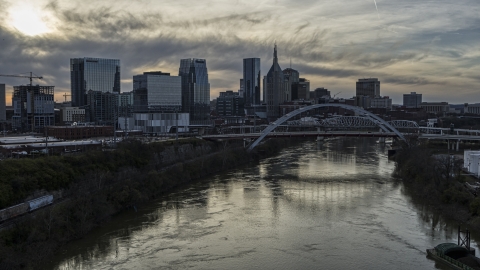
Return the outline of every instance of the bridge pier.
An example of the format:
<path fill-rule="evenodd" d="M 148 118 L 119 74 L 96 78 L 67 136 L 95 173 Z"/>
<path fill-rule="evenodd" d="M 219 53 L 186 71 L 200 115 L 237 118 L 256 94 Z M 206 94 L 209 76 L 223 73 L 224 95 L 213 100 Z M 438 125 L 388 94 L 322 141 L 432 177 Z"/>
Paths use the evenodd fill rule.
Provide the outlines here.
<path fill-rule="evenodd" d="M 325 138 L 322 136 L 317 136 L 317 140 L 316 138 L 317 142 L 323 142 Z"/>
<path fill-rule="evenodd" d="M 460 144 L 460 140 L 450 142 L 450 140 L 447 140 L 447 149 L 450 150 L 454 151 L 458 151 L 460 150 L 459 148 Z"/>
<path fill-rule="evenodd" d="M 379 140 L 380 143 L 385 143 L 386 142 L 386 138 L 384 137 L 380 137 Z"/>

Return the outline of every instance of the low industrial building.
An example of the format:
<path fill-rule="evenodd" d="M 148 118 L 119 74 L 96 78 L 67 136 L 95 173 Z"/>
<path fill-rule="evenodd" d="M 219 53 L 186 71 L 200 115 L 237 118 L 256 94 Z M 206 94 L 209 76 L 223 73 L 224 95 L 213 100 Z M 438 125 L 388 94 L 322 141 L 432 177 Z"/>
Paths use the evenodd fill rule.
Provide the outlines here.
<path fill-rule="evenodd" d="M 464 106 L 464 113 L 467 114 L 471 114 L 480 115 L 480 103 L 472 104 L 465 103 Z"/>
<path fill-rule="evenodd" d="M 61 115 L 61 123 L 66 124 L 71 124 L 77 122 L 85 122 L 85 109 L 77 107 L 64 107 L 60 109 Z"/>
<path fill-rule="evenodd" d="M 110 137 L 114 135 L 114 126 L 48 126 L 47 129 L 47 134 L 58 139 L 69 140 L 77 140 L 90 138 L 101 137 Z"/>
<path fill-rule="evenodd" d="M 370 103 L 371 108 L 384 108 L 390 110 L 392 109 L 392 99 L 391 99 L 387 96 L 383 96 L 385 97 L 378 97 L 371 99 L 371 105 Z"/>
<path fill-rule="evenodd" d="M 450 108 L 448 102 L 422 102 L 421 104 L 421 108 L 423 108 L 427 113 L 431 113 L 437 115 L 444 115 L 449 112 Z"/>
<path fill-rule="evenodd" d="M 158 112 L 156 113 L 152 112 L 150 113 L 133 113 L 133 117 L 120 117 L 118 122 L 121 130 L 141 130 L 144 134 L 153 135 L 157 135 L 169 133 L 174 133 L 178 126 L 178 132 L 188 132 L 190 124 L 189 115 L 188 113 L 162 113 Z"/>
<path fill-rule="evenodd" d="M 102 149 L 102 140 L 87 140 L 63 141 L 49 136 L 48 139 L 46 137 L 32 136 L 15 136 L 13 137 L 0 137 L 0 159 L 9 158 L 24 158 L 28 157 L 33 158 L 40 155 L 53 154 L 59 154 L 91 150 L 92 149 Z"/>

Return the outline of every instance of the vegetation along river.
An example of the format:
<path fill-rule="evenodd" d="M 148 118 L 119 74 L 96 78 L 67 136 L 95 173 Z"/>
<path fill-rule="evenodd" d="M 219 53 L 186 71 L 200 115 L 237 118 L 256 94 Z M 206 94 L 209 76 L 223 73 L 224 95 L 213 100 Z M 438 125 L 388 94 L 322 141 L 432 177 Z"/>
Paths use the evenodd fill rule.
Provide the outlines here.
<path fill-rule="evenodd" d="M 302 142 L 284 149 L 277 155 L 246 167 L 211 177 L 182 188 L 163 198 L 127 211 L 114 217 L 110 222 L 81 239 L 70 243 L 47 265 L 47 269 L 309 269 L 442 269 L 442 266 L 427 258 L 425 250 L 440 243 L 457 241 L 457 224 L 443 219 L 416 200 L 412 199 L 400 181 L 392 176 L 395 168 L 395 162 L 387 160 L 387 147 L 373 139 L 359 139 L 330 140 L 321 144 L 311 141 Z M 471 245 L 478 250 L 475 235 Z"/>

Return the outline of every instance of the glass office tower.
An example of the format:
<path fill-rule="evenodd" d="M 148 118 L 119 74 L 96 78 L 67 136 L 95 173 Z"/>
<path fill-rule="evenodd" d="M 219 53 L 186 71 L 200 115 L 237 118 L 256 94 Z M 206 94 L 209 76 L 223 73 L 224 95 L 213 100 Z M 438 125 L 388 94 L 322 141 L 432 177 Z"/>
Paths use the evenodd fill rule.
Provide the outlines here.
<path fill-rule="evenodd" d="M 208 74 L 205 59 L 194 59 L 181 59 L 179 71 L 179 75 L 182 79 L 181 86 L 182 84 L 182 111 L 190 114 L 190 120 L 208 120 L 210 113 L 210 85 L 208 79 Z"/>
<path fill-rule="evenodd" d="M 253 105 L 259 105 L 260 103 L 260 58 L 244 58 L 243 61 L 243 86 L 245 102 L 245 107 L 250 107 Z"/>
<path fill-rule="evenodd" d="M 135 112 L 150 112 L 154 111 L 159 112 L 181 112 L 182 105 L 181 78 L 180 76 L 170 76 L 170 73 L 164 73 L 160 71 L 153 72 L 144 72 L 143 75 L 137 75 L 133 76 L 134 106 Z"/>
<path fill-rule="evenodd" d="M 71 90 L 72 106 L 79 107 L 87 105 L 87 92 L 91 90 L 95 91 L 116 93 L 120 93 L 120 60 L 114 59 L 91 58 L 85 57 L 87 58 L 74 58 L 70 59 L 71 83 Z"/>

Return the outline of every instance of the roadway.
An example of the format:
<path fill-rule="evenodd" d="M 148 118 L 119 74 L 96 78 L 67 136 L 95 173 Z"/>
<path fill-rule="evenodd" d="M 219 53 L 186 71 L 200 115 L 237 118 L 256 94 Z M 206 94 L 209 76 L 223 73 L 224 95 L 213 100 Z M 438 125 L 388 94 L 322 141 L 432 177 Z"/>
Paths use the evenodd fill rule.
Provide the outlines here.
<path fill-rule="evenodd" d="M 385 132 L 355 131 L 308 131 L 303 131 L 301 132 L 272 132 L 267 135 L 266 138 L 279 137 L 351 137 L 398 137 L 395 133 L 391 132 L 389 133 Z M 424 139 L 450 140 L 457 141 L 469 140 L 472 141 L 480 141 L 480 136 L 468 135 L 444 134 L 424 134 L 419 134 L 419 138 Z M 252 139 L 257 138 L 263 133 L 245 133 L 243 134 L 231 134 L 209 135 L 204 135 L 200 138 L 208 140 L 220 140 L 243 139 Z"/>
<path fill-rule="evenodd" d="M 304 131 L 302 132 L 272 132 L 265 136 L 268 138 L 277 137 L 397 137 L 396 133 L 390 132 L 389 133 L 383 132 L 373 132 L 351 131 L 319 131 Z M 243 139 L 252 139 L 257 138 L 263 133 L 246 133 L 244 134 L 231 134 L 209 135 L 204 135 L 200 138 L 208 140 L 220 140 Z"/>
<path fill-rule="evenodd" d="M 434 139 L 460 141 L 468 140 L 473 141 L 480 141 L 480 136 L 467 135 L 443 134 L 420 134 L 419 138 L 426 139 Z"/>

